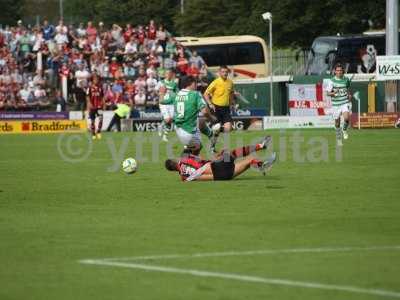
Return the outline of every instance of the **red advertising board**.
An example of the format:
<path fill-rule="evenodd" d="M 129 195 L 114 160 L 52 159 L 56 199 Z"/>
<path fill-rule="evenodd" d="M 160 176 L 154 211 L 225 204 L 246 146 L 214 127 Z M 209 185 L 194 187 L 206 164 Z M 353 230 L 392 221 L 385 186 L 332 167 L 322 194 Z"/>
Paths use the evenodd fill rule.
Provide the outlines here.
<path fill-rule="evenodd" d="M 362 113 L 360 117 L 360 127 L 363 128 L 388 128 L 392 127 L 393 128 L 395 123 L 400 117 L 400 113 Z M 358 128 L 358 114 L 352 114 L 351 119 L 352 127 L 357 128 Z"/>

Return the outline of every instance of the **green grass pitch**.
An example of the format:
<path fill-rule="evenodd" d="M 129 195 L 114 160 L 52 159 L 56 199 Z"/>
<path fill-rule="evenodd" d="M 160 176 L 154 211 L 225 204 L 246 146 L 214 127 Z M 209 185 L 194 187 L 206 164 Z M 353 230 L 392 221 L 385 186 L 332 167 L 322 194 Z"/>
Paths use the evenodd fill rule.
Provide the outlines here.
<path fill-rule="evenodd" d="M 140 139 L 151 140 L 152 134 L 125 133 L 103 134 L 102 140 L 92 142 L 92 152 L 85 158 L 85 151 L 90 145 L 84 135 L 62 135 L 0 136 L 0 299 L 8 300 L 79 299 L 85 300 L 114 299 L 186 299 L 217 299 L 221 300 L 248 299 L 394 299 L 400 297 L 400 130 L 352 130 L 340 154 L 335 152 L 334 130 L 309 130 L 297 132 L 304 140 L 297 150 L 292 139 L 296 131 L 234 132 L 231 137 L 232 146 L 257 140 L 269 133 L 274 136 L 274 148 L 281 158 L 266 177 L 251 170 L 231 182 L 203 182 L 181 183 L 177 175 L 164 171 L 163 162 L 168 152 L 164 144 L 154 151 L 150 142 L 143 142 L 143 148 L 135 142 Z M 113 171 L 114 162 L 129 156 L 138 157 L 145 155 L 148 161 L 140 160 L 137 174 L 129 175 Z M 116 258 L 116 263 L 145 265 L 145 269 L 83 264 L 78 261 L 86 259 L 100 260 L 106 258 Z M 117 258 L 169 254 L 189 254 L 187 256 L 136 261 Z M 237 255 L 203 256 L 192 257 L 190 253 L 229 252 Z M 169 271 L 148 270 L 152 266 L 160 266 Z M 192 269 L 210 273 L 188 274 Z M 73 155 L 74 162 L 65 161 L 66 155 Z M 196 276 L 222 273 L 228 276 Z M 261 251 L 242 256 L 242 251 Z M 179 146 L 170 149 L 177 154 Z M 285 249 L 290 251 L 263 251 Z M 315 248 L 326 249 L 318 252 Z"/>

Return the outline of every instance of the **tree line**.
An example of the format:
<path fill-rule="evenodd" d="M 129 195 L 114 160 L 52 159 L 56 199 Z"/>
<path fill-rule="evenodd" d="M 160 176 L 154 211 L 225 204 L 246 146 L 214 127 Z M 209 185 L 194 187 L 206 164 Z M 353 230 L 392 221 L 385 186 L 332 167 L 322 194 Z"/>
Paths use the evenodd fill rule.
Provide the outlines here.
<path fill-rule="evenodd" d="M 103 21 L 107 26 L 116 23 L 122 25 L 126 23 L 139 24 L 147 24 L 150 19 L 162 24 L 175 35 L 205 36 L 247 34 L 251 34 L 267 38 L 268 23 L 261 18 L 262 13 L 269 11 L 273 16 L 273 35 L 274 45 L 278 47 L 308 48 L 315 37 L 321 35 L 327 35 L 359 33 L 369 29 L 383 29 L 385 25 L 385 0 L 367 0 L 360 1 L 338 0 L 212 0 L 184 0 L 184 10 L 181 14 L 181 0 L 64 0 L 64 20 L 68 23 L 77 23 L 91 20 L 95 22 Z M 1 5 L 0 16 L 0 24 L 15 24 L 17 19 L 27 20 L 33 22 L 38 15 L 42 21 L 45 17 L 55 23 L 59 17 L 59 0 L 0 0 Z"/>

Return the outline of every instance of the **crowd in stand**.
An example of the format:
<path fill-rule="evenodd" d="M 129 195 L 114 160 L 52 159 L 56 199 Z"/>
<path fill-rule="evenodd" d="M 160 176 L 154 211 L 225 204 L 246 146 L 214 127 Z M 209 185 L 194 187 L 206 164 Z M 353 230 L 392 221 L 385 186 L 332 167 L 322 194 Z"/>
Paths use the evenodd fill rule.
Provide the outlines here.
<path fill-rule="evenodd" d="M 135 109 L 144 109 L 158 106 L 157 86 L 167 70 L 175 69 L 177 76 L 193 75 L 206 85 L 207 70 L 203 59 L 194 52 L 189 54 L 168 32 L 162 25 L 158 25 L 152 20 L 146 25 L 133 26 L 127 23 L 124 28 L 116 24 L 107 29 L 101 21 L 96 27 L 91 21 L 77 26 L 63 24 L 62 20 L 55 26 L 45 20 L 41 26 L 26 26 L 20 21 L 13 27 L 7 26 L 0 30 L 0 111 L 9 110 L 57 109 L 64 110 L 68 108 L 84 110 L 86 102 L 86 91 L 93 75 L 97 74 L 101 79 L 107 107 L 111 110 L 117 103 L 130 102 Z"/>

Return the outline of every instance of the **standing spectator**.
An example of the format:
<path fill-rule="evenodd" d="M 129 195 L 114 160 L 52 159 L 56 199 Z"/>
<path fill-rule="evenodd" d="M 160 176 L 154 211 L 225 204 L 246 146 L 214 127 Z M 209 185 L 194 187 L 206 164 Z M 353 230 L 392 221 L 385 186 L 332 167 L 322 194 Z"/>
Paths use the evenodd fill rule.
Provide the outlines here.
<path fill-rule="evenodd" d="M 197 66 L 195 62 L 191 63 L 189 67 L 186 70 L 186 75 L 191 76 L 192 76 L 197 79 L 199 78 L 200 72 L 200 71 Z"/>
<path fill-rule="evenodd" d="M 186 73 L 188 66 L 188 61 L 185 56 L 181 53 L 178 58 L 177 61 L 177 69 L 180 74 L 180 75 L 184 76 Z"/>
<path fill-rule="evenodd" d="M 80 83 L 78 83 L 75 88 L 74 91 L 73 97 L 76 104 L 76 110 L 78 110 L 84 112 L 86 109 L 86 88 Z"/>
<path fill-rule="evenodd" d="M 192 53 L 192 54 L 189 59 L 189 63 L 191 64 L 194 63 L 196 67 L 200 70 L 205 64 L 205 63 L 202 57 L 198 55 L 197 51 L 195 49 Z"/>
<path fill-rule="evenodd" d="M 56 92 L 55 102 L 57 106 L 56 110 L 58 111 L 56 112 L 65 111 L 66 111 L 66 101 L 62 95 L 61 90 L 58 89 Z M 86 95 L 85 93 L 84 96 Z"/>
<path fill-rule="evenodd" d="M 80 38 L 86 37 L 86 33 L 87 34 L 85 27 L 84 29 L 84 25 L 81 21 L 81 23 L 79 23 L 79 26 L 76 31 L 77 33 L 77 37 Z"/>
<path fill-rule="evenodd" d="M 165 57 L 164 64 L 164 68 L 168 70 L 169 69 L 175 69 L 177 65 L 177 64 L 174 58 L 174 54 L 171 53 L 166 59 Z"/>
<path fill-rule="evenodd" d="M 175 55 L 177 54 L 177 50 L 176 43 L 172 38 L 167 38 L 167 41 L 165 51 L 168 55 L 171 54 Z"/>
<path fill-rule="evenodd" d="M 45 19 L 43 23 L 42 31 L 43 33 L 43 37 L 46 42 L 52 39 L 55 35 L 55 30 L 54 26 L 48 23 L 48 20 Z"/>
<path fill-rule="evenodd" d="M 90 77 L 90 74 L 83 63 L 83 62 L 78 65 L 78 69 L 75 73 L 76 82 L 76 86 L 82 86 L 80 87 L 86 88 L 88 84 L 88 81 Z"/>
<path fill-rule="evenodd" d="M 65 26 L 63 21 L 64 20 L 60 19 L 58 24 L 55 29 L 56 29 L 56 33 L 67 34 L 68 30 L 67 26 Z"/>
<path fill-rule="evenodd" d="M 162 46 L 163 50 L 163 51 L 167 51 L 166 50 L 167 34 L 163 26 L 164 25 L 160 25 L 156 33 L 156 37 L 161 46 Z"/>
<path fill-rule="evenodd" d="M 91 45 L 95 43 L 96 42 L 97 34 L 97 30 L 93 25 L 91 21 L 90 20 L 87 24 L 86 32 L 88 40 L 88 43 Z"/>

